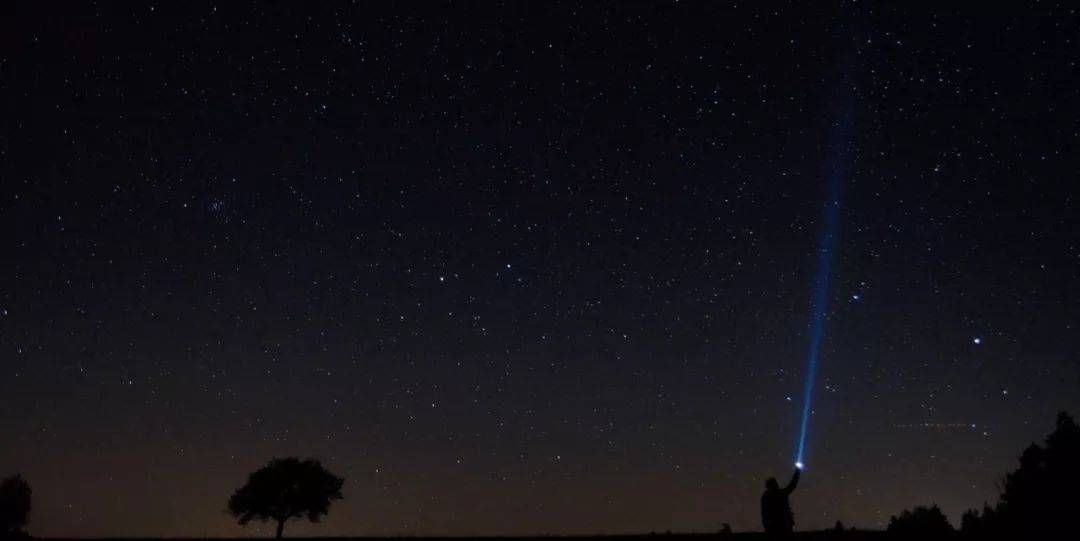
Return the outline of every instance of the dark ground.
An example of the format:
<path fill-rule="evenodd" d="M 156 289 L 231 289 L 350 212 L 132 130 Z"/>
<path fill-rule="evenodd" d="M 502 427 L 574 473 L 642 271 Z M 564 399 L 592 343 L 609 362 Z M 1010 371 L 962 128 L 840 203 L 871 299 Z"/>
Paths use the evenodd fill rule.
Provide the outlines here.
<path fill-rule="evenodd" d="M 671 534 L 661 533 L 638 535 L 559 536 L 511 537 L 415 537 L 411 536 L 393 537 L 328 537 L 324 538 L 314 537 L 285 537 L 284 539 L 308 541 L 399 541 L 403 539 L 423 541 L 533 541 L 557 539 L 563 541 L 701 541 L 708 539 L 768 539 L 763 532 L 737 532 L 730 534 Z M 850 540 L 873 539 L 882 539 L 888 537 L 884 531 L 852 531 L 836 532 L 831 530 L 819 531 L 798 532 L 792 535 L 790 539 L 809 540 L 842 539 Z M 206 538 L 115 538 L 124 541 L 201 541 Z M 245 541 L 264 538 L 246 537 L 244 538 L 213 538 L 217 541 Z M 73 539 L 47 538 L 51 541 L 86 541 L 86 538 Z M 103 541 L 111 541 L 111 538 L 94 538 Z"/>

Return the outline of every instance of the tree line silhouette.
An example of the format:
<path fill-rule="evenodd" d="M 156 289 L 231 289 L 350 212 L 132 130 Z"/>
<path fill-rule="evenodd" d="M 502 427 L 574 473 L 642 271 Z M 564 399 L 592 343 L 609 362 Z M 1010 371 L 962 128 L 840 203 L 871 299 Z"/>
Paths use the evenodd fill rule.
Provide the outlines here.
<path fill-rule="evenodd" d="M 987 539 L 1051 539 L 1076 538 L 1076 517 L 1072 515 L 1080 510 L 1080 428 L 1071 416 L 1062 411 L 1057 417 L 1055 429 L 1044 439 L 1044 445 L 1033 443 L 1020 455 L 1018 468 L 1004 477 L 999 499 L 993 506 L 984 503 L 982 511 L 971 509 L 963 514 L 959 533 L 965 537 Z M 955 531 L 939 508 L 934 505 L 929 507 L 918 507 L 891 518 L 887 531 L 901 536 L 939 537 Z"/>
<path fill-rule="evenodd" d="M 1000 497 L 994 505 L 984 504 L 982 511 L 971 509 L 963 514 L 960 530 L 956 531 L 936 505 L 915 507 L 891 518 L 886 531 L 894 537 L 931 539 L 958 535 L 969 538 L 1053 539 L 1076 538 L 1074 513 L 1080 510 L 1080 428 L 1071 416 L 1062 411 L 1057 418 L 1055 429 L 1045 439 L 1043 445 L 1033 443 L 1019 456 L 1019 467 L 1004 477 Z M 275 537 L 281 538 L 287 521 L 305 518 L 315 523 L 328 513 L 333 501 L 342 499 L 343 479 L 326 470 L 317 459 L 274 458 L 265 466 L 250 474 L 246 482 L 228 499 L 227 510 L 243 526 L 254 520 L 275 523 Z M 18 474 L 0 481 L 0 538 L 29 537 L 25 530 L 30 518 L 32 490 L 28 482 Z M 778 521 L 779 527 L 766 524 L 773 536 L 785 536 L 791 532 L 792 517 L 785 498 L 798 481 L 797 471 L 788 488 L 780 489 L 773 479 L 769 488 L 782 496 L 782 501 L 763 498 L 763 518 Z M 846 535 L 839 521 L 833 531 L 836 536 Z"/>

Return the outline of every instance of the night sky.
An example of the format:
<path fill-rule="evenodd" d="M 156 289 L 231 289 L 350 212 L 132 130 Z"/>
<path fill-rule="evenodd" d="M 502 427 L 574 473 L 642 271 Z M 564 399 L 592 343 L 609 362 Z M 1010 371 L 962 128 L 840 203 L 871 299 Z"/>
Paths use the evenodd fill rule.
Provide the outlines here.
<path fill-rule="evenodd" d="M 0 477 L 21 472 L 35 490 L 30 531 L 37 535 L 264 536 L 267 526 L 239 527 L 224 511 L 230 492 L 273 456 L 317 457 L 346 480 L 344 495 L 321 525 L 291 524 L 286 534 L 533 534 L 759 529 L 759 497 L 767 476 L 789 476 L 797 442 L 829 175 L 841 170 L 842 197 L 803 480 L 792 498 L 798 528 L 880 527 L 903 508 L 935 502 L 952 518 L 997 496 L 997 483 L 1026 445 L 1051 431 L 1057 410 L 1080 412 L 1080 145 L 1080 14 L 1070 1 L 965 8 L 951 3 L 504 2 L 322 3 L 259 2 L 6 5 L 0 30 L 0 235 Z"/>

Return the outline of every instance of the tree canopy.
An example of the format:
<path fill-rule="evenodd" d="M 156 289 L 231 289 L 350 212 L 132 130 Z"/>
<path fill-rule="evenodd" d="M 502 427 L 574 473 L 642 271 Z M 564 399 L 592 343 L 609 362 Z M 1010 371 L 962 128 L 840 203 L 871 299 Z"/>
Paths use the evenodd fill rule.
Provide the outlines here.
<path fill-rule="evenodd" d="M 1075 514 L 1080 498 L 1076 495 L 1080 482 L 1080 428 L 1068 413 L 1062 412 L 1057 417 L 1055 430 L 1046 437 L 1044 445 L 1032 444 L 1020 455 L 1018 468 L 1004 477 L 1002 495 L 995 506 L 985 505 L 981 514 L 973 509 L 965 513 L 962 522 L 962 530 L 967 534 L 1024 535 L 1037 535 L 1043 538 L 1053 538 L 1075 529 Z"/>
<path fill-rule="evenodd" d="M 911 510 L 905 510 L 898 516 L 892 516 L 886 530 L 890 533 L 905 537 L 933 538 L 954 532 L 953 528 L 943 513 L 936 504 L 929 507 L 919 506 Z"/>
<path fill-rule="evenodd" d="M 265 522 L 272 521 L 277 522 L 276 537 L 281 538 L 285 523 L 290 519 L 306 517 L 312 522 L 318 522 L 322 515 L 327 515 L 331 502 L 343 498 L 341 491 L 344 479 L 336 476 L 325 469 L 318 460 L 301 460 L 295 457 L 273 459 L 265 466 L 249 475 L 247 482 L 232 495 L 228 503 L 228 510 L 242 526 L 255 519 Z"/>

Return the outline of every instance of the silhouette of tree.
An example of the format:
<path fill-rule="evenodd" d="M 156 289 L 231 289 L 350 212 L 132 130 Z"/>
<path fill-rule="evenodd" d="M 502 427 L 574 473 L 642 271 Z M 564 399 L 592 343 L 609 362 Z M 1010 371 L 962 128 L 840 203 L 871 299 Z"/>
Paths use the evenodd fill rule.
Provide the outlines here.
<path fill-rule="evenodd" d="M 318 522 L 321 516 L 327 514 L 332 501 L 344 498 L 340 492 L 345 479 L 336 476 L 324 469 L 320 462 L 312 459 L 302 461 L 295 457 L 273 459 L 265 466 L 250 475 L 246 483 L 233 494 L 228 503 L 228 511 L 244 526 L 254 518 L 264 522 L 273 520 L 277 523 L 276 537 L 281 539 L 284 526 L 288 520 L 305 516 L 312 522 Z"/>
<path fill-rule="evenodd" d="M 31 498 L 32 492 L 29 484 L 19 475 L 14 475 L 3 480 L 0 484 L 0 537 L 13 537 L 21 532 L 28 522 L 29 515 L 31 508 Z"/>
<path fill-rule="evenodd" d="M 1033 443 L 1021 455 L 1019 468 L 1005 476 L 1002 493 L 998 502 L 993 508 L 985 506 L 981 515 L 973 509 L 965 513 L 962 531 L 975 535 L 1020 536 L 1037 536 L 1041 538 L 1059 538 L 1075 530 L 1075 513 L 1080 504 L 1077 488 L 1080 484 L 1080 428 L 1067 412 L 1060 412 L 1057 417 L 1055 430 L 1046 437 L 1044 447 Z"/>
<path fill-rule="evenodd" d="M 970 509 L 963 514 L 961 520 L 961 533 L 968 537 L 983 538 L 988 537 L 991 532 L 987 531 L 983 517 L 988 517 L 988 520 L 993 520 L 995 511 L 989 506 L 984 504 L 984 508 L 981 516 L 975 509 Z"/>
<path fill-rule="evenodd" d="M 955 530 L 937 505 L 933 505 L 930 507 L 918 506 L 911 510 L 905 510 L 898 516 L 891 517 L 886 532 L 903 537 L 913 537 L 932 539 L 953 533 Z"/>

